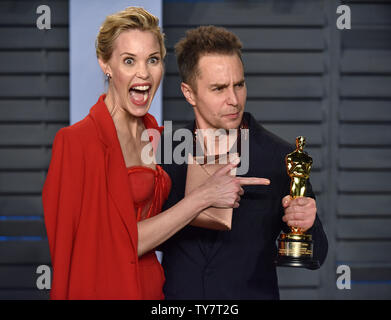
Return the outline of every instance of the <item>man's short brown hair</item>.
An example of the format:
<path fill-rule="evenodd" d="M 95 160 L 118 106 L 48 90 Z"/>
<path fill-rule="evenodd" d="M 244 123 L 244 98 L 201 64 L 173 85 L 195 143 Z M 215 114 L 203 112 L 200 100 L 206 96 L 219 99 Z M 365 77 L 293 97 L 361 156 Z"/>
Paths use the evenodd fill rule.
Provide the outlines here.
<path fill-rule="evenodd" d="M 186 37 L 182 38 L 175 46 L 175 50 L 179 70 L 182 81 L 190 85 L 195 89 L 195 79 L 198 74 L 197 68 L 199 59 L 204 55 L 209 54 L 226 54 L 228 55 L 237 54 L 242 61 L 241 54 L 242 43 L 236 35 L 224 28 L 210 25 L 211 26 L 201 26 L 197 28 L 188 30 L 186 33 Z"/>

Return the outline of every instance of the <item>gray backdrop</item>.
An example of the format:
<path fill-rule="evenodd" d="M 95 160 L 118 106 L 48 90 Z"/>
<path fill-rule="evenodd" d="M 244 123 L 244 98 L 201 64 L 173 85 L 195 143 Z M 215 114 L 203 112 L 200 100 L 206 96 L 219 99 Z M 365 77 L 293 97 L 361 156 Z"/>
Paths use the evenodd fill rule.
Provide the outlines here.
<path fill-rule="evenodd" d="M 192 111 L 182 98 L 173 50 L 174 43 L 183 36 L 186 29 L 203 24 L 223 25 L 240 36 L 244 46 L 243 52 L 248 90 L 247 108 L 265 126 L 292 143 L 297 135 L 306 135 L 309 145 L 308 150 L 316 162 L 312 178 L 318 201 L 319 212 L 329 239 L 329 255 L 321 270 L 279 269 L 281 299 L 391 299 L 391 44 L 391 1 L 354 0 L 342 2 L 338 0 L 192 1 L 163 1 L 163 18 L 168 50 L 163 96 L 163 120 L 175 120 L 176 127 L 192 118 Z M 52 8 L 52 30 L 37 30 L 35 10 L 41 1 L 0 1 L 0 299 L 46 299 L 49 291 L 36 289 L 36 268 L 42 264 L 50 264 L 40 195 L 50 158 L 51 146 L 56 130 L 69 124 L 69 73 L 68 0 L 45 1 Z M 351 6 L 352 30 L 338 30 L 336 8 L 342 3 Z M 350 266 L 352 282 L 350 290 L 337 290 L 337 265 Z"/>

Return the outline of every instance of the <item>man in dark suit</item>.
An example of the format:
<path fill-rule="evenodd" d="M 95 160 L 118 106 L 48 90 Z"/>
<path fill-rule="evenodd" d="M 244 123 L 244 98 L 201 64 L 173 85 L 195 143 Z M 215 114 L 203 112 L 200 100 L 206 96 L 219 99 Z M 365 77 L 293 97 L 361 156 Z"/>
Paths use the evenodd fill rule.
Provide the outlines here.
<path fill-rule="evenodd" d="M 248 129 L 248 172 L 243 176 L 268 178 L 272 182 L 267 186 L 261 185 L 243 186 L 244 191 L 238 208 L 233 209 L 232 229 L 228 231 L 219 231 L 191 226 L 187 226 L 161 246 L 163 253 L 163 265 L 166 279 L 164 290 L 166 299 L 279 299 L 279 294 L 275 262 L 277 253 L 276 240 L 281 231 L 289 232 L 289 226 L 300 228 L 313 236 L 314 245 L 313 257 L 323 263 L 327 254 L 327 239 L 320 220 L 316 213 L 316 204 L 310 183 L 307 187 L 307 197 L 291 199 L 289 195 L 290 179 L 287 174 L 284 159 L 286 155 L 294 150 L 292 146 L 259 125 L 252 115 L 244 112 L 247 93 L 241 56 L 241 43 L 235 35 L 225 29 L 211 26 L 189 30 L 186 36 L 175 46 L 179 68 L 182 79 L 181 89 L 186 99 L 192 106 L 195 113 L 195 122 L 186 127 L 194 132 L 200 129 Z M 184 197 L 186 182 L 187 164 L 177 164 L 164 164 L 163 168 L 172 178 L 172 190 L 165 205 L 166 209 L 172 206 Z M 181 142 L 174 142 L 173 149 Z"/>

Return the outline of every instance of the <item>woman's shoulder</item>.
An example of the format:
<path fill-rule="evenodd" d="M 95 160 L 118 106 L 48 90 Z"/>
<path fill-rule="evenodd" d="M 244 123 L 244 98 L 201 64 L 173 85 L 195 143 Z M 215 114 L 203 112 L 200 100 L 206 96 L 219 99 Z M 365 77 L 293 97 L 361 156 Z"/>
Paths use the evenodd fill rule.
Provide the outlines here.
<path fill-rule="evenodd" d="M 104 159 L 105 150 L 104 145 L 100 142 L 93 123 L 88 117 L 72 125 L 60 129 L 56 134 L 53 142 L 52 151 L 52 158 L 59 157 L 63 159 L 68 159 L 65 161 L 70 161 L 73 165 L 84 164 L 83 166 L 94 167 L 94 164 L 99 163 L 98 159 Z"/>
<path fill-rule="evenodd" d="M 87 143 L 95 139 L 96 141 L 96 134 L 93 122 L 89 116 L 86 116 L 85 118 L 71 125 L 62 128 L 56 133 L 56 137 L 60 136 L 68 141 L 80 144 Z"/>

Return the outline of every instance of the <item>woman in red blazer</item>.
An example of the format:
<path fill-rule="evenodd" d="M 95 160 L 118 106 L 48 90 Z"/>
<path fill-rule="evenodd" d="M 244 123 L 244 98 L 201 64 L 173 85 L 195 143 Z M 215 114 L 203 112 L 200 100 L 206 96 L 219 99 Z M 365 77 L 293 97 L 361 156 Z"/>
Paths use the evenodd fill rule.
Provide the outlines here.
<path fill-rule="evenodd" d="M 166 240 L 192 220 L 204 209 L 212 205 L 221 207 L 238 206 L 239 196 L 243 191 L 236 180 L 225 174 L 233 167 L 228 165 L 213 176 L 207 182 L 164 213 L 158 214 L 170 190 L 171 180 L 161 167 L 143 160 L 141 151 L 151 143 L 155 149 L 159 136 L 152 133 L 161 131 L 153 117 L 147 113 L 163 73 L 163 61 L 166 51 L 157 18 L 140 8 L 129 7 L 123 11 L 107 17 L 99 32 L 96 43 L 98 61 L 109 82 L 107 95 L 102 95 L 83 120 L 58 132 L 53 143 L 51 163 L 43 191 L 43 206 L 53 268 L 51 299 L 163 299 L 162 287 L 164 282 L 163 270 L 154 253 L 154 248 Z M 142 141 L 141 136 L 145 129 L 150 130 L 150 141 Z"/>

